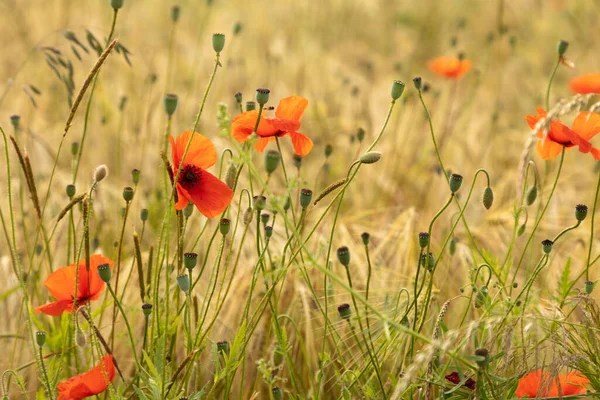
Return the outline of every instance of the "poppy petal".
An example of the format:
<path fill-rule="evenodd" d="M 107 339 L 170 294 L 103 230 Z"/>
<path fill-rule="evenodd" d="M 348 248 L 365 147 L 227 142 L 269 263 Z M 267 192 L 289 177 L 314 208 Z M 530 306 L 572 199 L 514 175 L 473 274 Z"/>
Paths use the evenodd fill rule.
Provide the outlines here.
<path fill-rule="evenodd" d="M 199 211 L 205 216 L 209 218 L 215 217 L 222 213 L 229 204 L 233 196 L 233 192 L 226 184 L 210 173 L 203 170 L 200 180 L 197 186 L 187 189 L 188 199 L 195 204 Z"/>
<path fill-rule="evenodd" d="M 192 131 L 186 131 L 178 136 L 173 147 L 173 140 L 170 138 L 173 149 L 173 162 L 175 165 L 175 169 L 178 169 L 180 164 L 182 161 L 186 164 L 193 164 L 203 169 L 206 169 L 216 164 L 217 156 L 215 148 L 211 141 L 206 137 L 198 133 L 192 133 Z M 187 145 L 190 139 L 190 136 L 192 136 L 191 142 L 185 160 L 182 160 Z"/>
<path fill-rule="evenodd" d="M 548 384 L 548 374 L 540 370 L 536 370 L 526 375 L 519 379 L 518 385 L 515 394 L 518 398 L 522 398 L 527 397 L 527 398 L 546 397 L 548 392 L 547 388 Z"/>
<path fill-rule="evenodd" d="M 311 139 L 305 135 L 301 133 L 297 132 L 292 132 L 288 135 L 291 137 L 294 149 L 297 155 L 305 156 L 310 153 L 313 147 L 313 143 Z"/>
<path fill-rule="evenodd" d="M 441 76 L 449 78 L 461 78 L 464 74 L 470 70 L 472 64 L 470 60 L 461 60 L 457 58 L 453 57 L 437 57 L 437 58 L 427 63 L 428 68 L 433 72 Z"/>
<path fill-rule="evenodd" d="M 583 394 L 587 394 L 587 389 L 584 387 L 590 383 L 588 378 L 578 372 L 570 372 L 566 374 L 561 374 L 559 377 L 559 381 L 562 391 L 562 395 L 566 396 Z"/>
<path fill-rule="evenodd" d="M 90 396 L 100 394 L 108 388 L 109 382 L 113 381 L 116 375 L 116 370 L 112 355 L 102 357 L 102 364 L 99 364 L 87 372 L 74 376 L 66 381 L 58 383 L 57 387 L 59 394 L 59 400 L 80 400 Z"/>
<path fill-rule="evenodd" d="M 176 210 L 180 211 L 186 207 L 190 201 L 191 198 L 188 192 L 178 183 L 176 186 L 177 188 L 178 200 L 176 204 L 175 205 Z"/>
<path fill-rule="evenodd" d="M 34 311 L 43 313 L 47 315 L 54 316 L 60 316 L 65 312 L 70 313 L 73 307 L 73 302 L 69 300 L 58 300 L 60 301 L 53 302 L 34 308 Z"/>
<path fill-rule="evenodd" d="M 564 146 L 560 144 L 546 138 L 547 139 L 538 140 L 536 147 L 538 155 L 545 160 L 549 160 L 553 159 L 560 154 Z"/>
<path fill-rule="evenodd" d="M 254 110 L 247 112 L 245 112 L 235 117 L 232 121 L 232 137 L 239 142 L 243 142 L 247 140 L 254 131 L 254 130 L 258 116 L 258 110 Z M 278 132 L 278 128 L 273 125 L 272 118 L 268 118 L 261 116 L 260 122 L 256 134 L 259 136 L 267 137 L 276 135 Z"/>
<path fill-rule="evenodd" d="M 570 85 L 571 89 L 574 93 L 586 94 L 593 93 L 600 93 L 600 73 L 593 73 L 576 77 L 570 81 Z"/>
<path fill-rule="evenodd" d="M 300 120 L 305 110 L 308 105 L 308 100 L 300 96 L 291 96 L 280 100 L 280 101 L 275 114 L 278 119 L 297 121 Z"/>
<path fill-rule="evenodd" d="M 272 136 L 272 137 L 259 138 L 257 142 L 256 142 L 254 146 L 255 148 L 258 152 L 263 152 L 269 142 L 275 141 L 275 137 Z"/>
<path fill-rule="evenodd" d="M 600 115 L 596 113 L 588 112 L 580 112 L 574 121 L 572 128 L 572 131 L 585 140 L 589 140 L 599 133 L 600 133 Z"/>
<path fill-rule="evenodd" d="M 76 267 L 75 263 L 71 265 L 59 268 L 50 274 L 47 278 L 44 284 L 51 294 L 58 300 L 71 300 L 75 294 Z"/>

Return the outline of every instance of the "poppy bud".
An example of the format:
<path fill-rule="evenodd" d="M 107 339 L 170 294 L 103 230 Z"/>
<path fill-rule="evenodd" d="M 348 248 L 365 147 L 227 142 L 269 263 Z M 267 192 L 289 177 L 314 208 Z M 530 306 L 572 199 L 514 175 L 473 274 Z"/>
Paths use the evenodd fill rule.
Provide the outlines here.
<path fill-rule="evenodd" d="M 122 194 L 123 198 L 126 202 L 130 202 L 133 199 L 134 195 L 134 189 L 130 187 L 125 187 L 123 190 Z"/>
<path fill-rule="evenodd" d="M 258 211 L 259 211 L 263 210 L 266 206 L 266 197 L 265 197 L 261 195 L 258 195 L 253 197 L 253 208 Z"/>
<path fill-rule="evenodd" d="M 225 182 L 229 188 L 233 190 L 235 185 L 236 177 L 237 179 L 237 169 L 235 165 L 236 164 L 230 163 L 226 172 L 225 181 Z"/>
<path fill-rule="evenodd" d="M 243 96 L 241 92 L 237 92 L 234 96 L 235 99 L 238 104 L 242 104 L 242 102 Z"/>
<path fill-rule="evenodd" d="M 300 197 L 299 197 L 301 208 L 306 209 L 311 203 L 313 194 L 312 190 L 304 188 L 300 190 Z"/>
<path fill-rule="evenodd" d="M 419 244 L 421 248 L 422 249 L 426 248 L 429 245 L 430 241 L 430 234 L 427 232 L 420 232 L 418 236 L 419 240 Z"/>
<path fill-rule="evenodd" d="M 76 188 L 75 185 L 71 184 L 70 184 L 66 186 L 66 193 L 69 198 L 73 198 L 76 192 Z"/>
<path fill-rule="evenodd" d="M 75 334 L 75 341 L 77 345 L 81 348 L 83 348 L 86 346 L 87 342 L 87 341 L 86 337 L 84 333 L 81 329 L 77 328 Z"/>
<path fill-rule="evenodd" d="M 537 186 L 534 186 L 530 188 L 529 189 L 526 196 L 526 202 L 528 206 L 532 205 L 535 201 L 537 196 L 537 192 L 538 192 Z"/>
<path fill-rule="evenodd" d="M 359 161 L 364 164 L 372 164 L 378 162 L 381 158 L 382 154 L 379 152 L 372 151 L 366 153 L 360 157 Z"/>
<path fill-rule="evenodd" d="M 525 231 L 526 227 L 525 223 L 524 225 L 523 223 L 518 229 L 517 234 L 518 236 L 522 236 Z"/>
<path fill-rule="evenodd" d="M 513 282 L 512 287 L 516 289 L 517 287 L 518 289 L 518 283 L 517 282 Z"/>
<path fill-rule="evenodd" d="M 184 207 L 183 212 L 184 217 L 188 218 L 192 215 L 194 208 L 194 207 L 193 203 L 189 203 L 185 206 L 187 207 Z"/>
<path fill-rule="evenodd" d="M 588 207 L 587 206 L 582 204 L 578 204 L 575 209 L 575 216 L 578 222 L 584 221 L 587 216 L 588 211 Z"/>
<path fill-rule="evenodd" d="M 178 96 L 174 94 L 166 94 L 163 99 L 163 103 L 165 111 L 170 118 L 173 115 L 176 110 L 178 106 Z"/>
<path fill-rule="evenodd" d="M 480 358 L 476 361 L 476 362 L 480 368 L 484 369 L 485 368 L 489 365 L 490 361 L 490 357 L 489 352 L 486 348 L 480 348 L 475 350 L 475 355 Z"/>
<path fill-rule="evenodd" d="M 410 327 L 410 322 L 407 316 L 406 315 L 400 320 L 400 324 L 408 328 Z"/>
<path fill-rule="evenodd" d="M 302 165 L 303 156 L 296 154 L 294 154 L 292 158 L 293 160 L 294 166 L 298 169 L 300 169 Z"/>
<path fill-rule="evenodd" d="M 248 225 L 252 220 L 253 216 L 253 211 L 251 207 L 248 207 L 245 212 L 243 217 L 243 221 L 244 225 Z"/>
<path fill-rule="evenodd" d="M 146 303 L 142 305 L 142 310 L 145 317 L 149 317 L 151 314 L 153 306 L 150 304 Z"/>
<path fill-rule="evenodd" d="M 266 239 L 270 239 L 272 237 L 273 231 L 273 227 L 271 226 L 265 226 L 264 228 L 264 232 Z"/>
<path fill-rule="evenodd" d="M 549 254 L 552 250 L 553 245 L 553 241 L 547 239 L 543 241 L 542 240 L 542 244 L 543 250 L 545 254 Z"/>
<path fill-rule="evenodd" d="M 231 221 L 230 220 L 226 218 L 222 218 L 219 225 L 220 233 L 224 236 L 226 236 L 230 230 Z"/>
<path fill-rule="evenodd" d="M 148 220 L 149 214 L 149 210 L 147 209 L 142 209 L 140 212 L 140 218 L 142 222 L 146 222 Z"/>
<path fill-rule="evenodd" d="M 455 238 L 453 237 L 452 237 L 449 243 L 449 254 L 452 256 L 456 253 L 457 243 Z"/>
<path fill-rule="evenodd" d="M 12 115 L 11 117 L 10 115 L 10 120 L 13 127 L 16 131 L 18 129 L 20 121 L 20 116 L 18 115 Z"/>
<path fill-rule="evenodd" d="M 104 178 L 105 179 L 108 174 L 108 167 L 104 164 L 99 166 L 95 169 L 94 176 L 94 181 L 97 183 L 101 182 Z"/>
<path fill-rule="evenodd" d="M 350 253 L 348 247 L 344 246 L 343 246 L 337 249 L 337 256 L 340 263 L 345 266 L 348 267 L 350 260 Z"/>
<path fill-rule="evenodd" d="M 325 147 L 325 157 L 327 158 L 332 154 L 333 150 L 333 146 L 331 144 L 327 144 Z"/>
<path fill-rule="evenodd" d="M 117 10 L 123 7 L 124 1 L 125 0 L 112 0 L 110 1 L 111 7 L 115 10 Z"/>
<path fill-rule="evenodd" d="M 45 344 L 46 340 L 46 332 L 42 331 L 39 331 L 35 333 L 36 338 L 36 342 L 39 347 L 41 347 Z"/>
<path fill-rule="evenodd" d="M 463 178 L 461 175 L 457 174 L 451 174 L 449 181 L 449 183 L 450 189 L 452 193 L 456 193 L 460 188 L 462 184 Z"/>
<path fill-rule="evenodd" d="M 220 33 L 214 33 L 212 37 L 212 41 L 213 49 L 217 54 L 218 55 L 223 50 L 225 43 L 225 35 Z"/>
<path fill-rule="evenodd" d="M 405 84 L 401 81 L 400 80 L 396 80 L 392 82 L 391 92 L 391 96 L 394 101 L 401 97 L 405 88 Z"/>
<path fill-rule="evenodd" d="M 98 273 L 100 277 L 105 283 L 109 283 L 111 279 L 112 273 L 109 264 L 102 264 L 97 267 Z"/>
<path fill-rule="evenodd" d="M 279 344 L 274 345 L 273 358 L 273 362 L 275 366 L 281 365 L 284 359 L 284 355 L 282 350 Z"/>
<path fill-rule="evenodd" d="M 557 45 L 557 49 L 559 57 L 561 57 L 564 55 L 568 48 L 569 44 L 567 41 L 561 40 L 560 40 Z"/>
<path fill-rule="evenodd" d="M 246 111 L 252 111 L 256 109 L 256 103 L 253 101 L 247 101 L 246 104 Z"/>
<path fill-rule="evenodd" d="M 72 142 L 71 145 L 71 153 L 74 157 L 78 154 L 79 150 L 79 143 L 77 142 Z"/>
<path fill-rule="evenodd" d="M 226 354 L 228 357 L 230 353 L 230 346 L 228 341 L 219 341 L 221 342 L 217 342 L 217 349 L 218 353 L 222 354 Z"/>
<path fill-rule="evenodd" d="M 477 308 L 481 308 L 484 304 L 488 294 L 488 290 L 486 286 L 483 286 L 477 293 L 474 300 L 474 307 Z"/>
<path fill-rule="evenodd" d="M 420 91 L 422 87 L 422 78 L 420 77 L 415 77 L 413 80 L 414 85 L 416 89 Z"/>
<path fill-rule="evenodd" d="M 275 386 L 272 389 L 273 400 L 281 400 L 283 397 L 283 393 L 281 389 L 279 387 Z"/>
<path fill-rule="evenodd" d="M 236 35 L 240 34 L 243 28 L 243 26 L 240 22 L 236 22 L 234 25 L 233 30 L 233 34 Z"/>
<path fill-rule="evenodd" d="M 198 257 L 198 253 L 188 252 L 184 254 L 184 265 L 186 269 L 191 270 L 197 265 Z"/>
<path fill-rule="evenodd" d="M 284 208 L 284 211 L 288 211 L 290 209 L 291 205 L 291 200 L 289 196 L 288 196 L 285 201 L 283 208 Z"/>
<path fill-rule="evenodd" d="M 347 320 L 349 320 L 352 312 L 349 304 L 345 303 L 338 306 L 338 312 L 341 318 Z"/>
<path fill-rule="evenodd" d="M 427 257 L 424 253 L 421 256 L 421 265 L 425 267 L 426 267 L 429 272 L 433 272 L 433 271 L 435 264 L 435 258 L 433 254 L 434 253 L 429 252 Z"/>
<path fill-rule="evenodd" d="M 178 5 L 174 5 L 171 9 L 171 18 L 174 23 L 175 23 L 179 20 L 180 12 L 180 8 Z"/>
<path fill-rule="evenodd" d="M 482 199 L 482 202 L 485 208 L 488 210 L 490 209 L 493 203 L 494 197 L 493 191 L 492 190 L 489 186 L 485 188 Z"/>
<path fill-rule="evenodd" d="M 190 282 L 189 275 L 185 274 L 181 274 L 176 278 L 177 280 L 178 285 L 183 292 L 187 294 L 188 294 L 190 287 Z"/>
<path fill-rule="evenodd" d="M 585 283 L 585 290 L 588 295 L 590 295 L 593 291 L 595 286 L 595 282 L 587 281 Z"/>
<path fill-rule="evenodd" d="M 133 169 L 131 172 L 132 182 L 133 180 L 134 185 L 136 185 L 139 183 L 140 179 L 140 174 L 141 174 L 140 170 L 136 169 Z"/>
<path fill-rule="evenodd" d="M 265 88 L 260 88 L 256 90 L 256 99 L 257 103 L 261 106 L 264 106 L 269 100 L 270 94 L 270 90 Z"/>
<path fill-rule="evenodd" d="M 273 173 L 277 168 L 280 162 L 281 158 L 281 156 L 279 152 L 275 150 L 271 150 L 265 153 L 264 163 L 265 167 L 266 170 L 269 175 Z"/>
<path fill-rule="evenodd" d="M 367 246 L 369 245 L 370 239 L 370 234 L 368 232 L 364 232 L 361 234 L 361 238 L 362 240 L 364 245 Z"/>
<path fill-rule="evenodd" d="M 356 137 L 359 142 L 362 142 L 364 140 L 365 134 L 365 130 L 363 128 L 359 128 L 356 134 Z"/>

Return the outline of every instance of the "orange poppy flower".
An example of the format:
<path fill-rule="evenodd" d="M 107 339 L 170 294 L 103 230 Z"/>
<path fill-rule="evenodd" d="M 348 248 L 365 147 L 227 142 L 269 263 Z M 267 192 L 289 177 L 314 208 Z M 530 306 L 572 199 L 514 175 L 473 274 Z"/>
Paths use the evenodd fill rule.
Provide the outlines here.
<path fill-rule="evenodd" d="M 75 309 L 89 301 L 98 299 L 104 289 L 105 284 L 98 274 L 98 266 L 104 264 L 108 264 L 112 270 L 113 262 L 109 259 L 100 255 L 93 255 L 90 259 L 90 270 L 88 274 L 85 264 L 85 259 L 79 261 L 78 265 L 74 264 L 59 268 L 48 276 L 44 284 L 57 301 L 34 308 L 36 312 L 41 312 L 48 315 L 54 316 L 58 316 L 65 312 L 70 313 L 75 302 Z M 76 294 L 76 301 L 73 300 Z"/>
<path fill-rule="evenodd" d="M 588 393 L 585 387 L 591 381 L 578 372 L 570 372 L 566 374 L 561 374 L 556 377 L 550 383 L 550 374 L 541 370 L 536 370 L 522 377 L 519 381 L 515 394 L 519 398 L 535 398 L 558 397 L 560 392 L 564 396 L 576 395 Z"/>
<path fill-rule="evenodd" d="M 547 160 L 552 159 L 561 153 L 563 146 L 568 148 L 577 145 L 581 153 L 591 153 L 596 160 L 600 160 L 600 150 L 592 146 L 592 144 L 588 141 L 600 132 L 600 115 L 592 112 L 581 112 L 577 116 L 571 128 L 554 119 L 551 123 L 545 138 L 542 130 L 537 132 L 538 141 L 536 146 L 538 154 L 541 158 Z M 542 107 L 537 108 L 538 115 L 530 115 L 525 118 L 531 128 L 534 129 L 539 120 L 546 117 L 547 113 Z"/>
<path fill-rule="evenodd" d="M 182 163 L 183 166 L 176 185 L 178 198 L 175 208 L 180 211 L 187 206 L 189 202 L 193 203 L 204 216 L 212 218 L 222 213 L 229 204 L 233 196 L 233 192 L 226 184 L 210 173 L 206 169 L 214 165 L 217 159 L 215 147 L 209 139 L 199 133 L 194 133 L 185 160 L 182 160 L 187 144 L 190 139 L 191 131 L 187 131 L 178 136 L 176 140 L 169 136 L 172 148 L 173 172 L 175 176 Z"/>
<path fill-rule="evenodd" d="M 300 120 L 308 104 L 308 100 L 299 96 L 291 96 L 281 100 L 276 110 L 274 118 L 261 115 L 260 121 L 256 133 L 260 138 L 255 144 L 256 151 L 262 152 L 268 143 L 275 140 L 275 137 L 280 137 L 288 135 L 291 137 L 294 149 L 296 154 L 303 156 L 307 155 L 313 148 L 313 141 L 305 135 L 296 131 L 300 128 Z M 247 112 L 241 113 L 232 120 L 232 136 L 239 142 L 245 142 L 253 134 L 258 116 L 258 111 L 254 110 Z"/>
<path fill-rule="evenodd" d="M 438 57 L 431 61 L 427 65 L 429 69 L 438 75 L 448 78 L 459 79 L 467 72 L 471 69 L 472 64 L 470 60 L 455 58 L 457 57 Z"/>
<path fill-rule="evenodd" d="M 593 74 L 588 74 L 576 77 L 570 81 L 570 86 L 573 92 L 583 94 L 596 93 L 600 93 L 600 73 Z"/>
<path fill-rule="evenodd" d="M 101 393 L 107 389 L 110 382 L 114 380 L 116 373 L 116 369 L 111 355 L 107 355 L 102 358 L 102 363 L 104 367 L 104 372 L 101 364 L 99 364 L 87 372 L 75 376 L 65 381 L 58 384 L 57 387 L 59 394 L 58 400 L 80 400 L 90 396 L 96 395 Z"/>

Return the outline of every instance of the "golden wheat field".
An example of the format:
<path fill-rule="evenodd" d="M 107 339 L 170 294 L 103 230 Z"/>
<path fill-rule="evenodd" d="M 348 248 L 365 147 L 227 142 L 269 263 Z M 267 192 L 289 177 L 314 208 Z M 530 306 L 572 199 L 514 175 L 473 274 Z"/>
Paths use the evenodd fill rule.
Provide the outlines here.
<path fill-rule="evenodd" d="M 0 347 L 0 395 L 5 399 L 424 399 L 587 399 L 600 397 L 600 309 L 595 285 L 600 276 L 600 247 L 595 220 L 600 189 L 600 59 L 600 2 L 596 0 L 425 0 L 420 2 L 380 0 L 269 1 L 209 0 L 1 0 L 0 5 L 0 167 Z"/>

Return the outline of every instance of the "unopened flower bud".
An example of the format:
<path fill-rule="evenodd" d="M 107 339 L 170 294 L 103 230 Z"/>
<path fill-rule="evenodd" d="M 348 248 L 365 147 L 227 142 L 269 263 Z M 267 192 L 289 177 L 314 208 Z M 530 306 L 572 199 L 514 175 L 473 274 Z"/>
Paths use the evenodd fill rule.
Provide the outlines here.
<path fill-rule="evenodd" d="M 530 206 L 535 202 L 537 195 L 538 191 L 537 186 L 532 186 L 528 191 L 526 197 L 526 202 L 528 206 Z"/>
<path fill-rule="evenodd" d="M 45 344 L 46 340 L 46 332 L 42 331 L 38 331 L 35 335 L 36 339 L 36 342 L 39 347 L 41 347 Z"/>
<path fill-rule="evenodd" d="M 331 144 L 327 144 L 325 147 L 325 157 L 327 158 L 332 154 L 333 150 L 333 146 Z"/>
<path fill-rule="evenodd" d="M 183 210 L 183 214 L 185 218 L 189 218 L 193 213 L 194 209 L 194 204 L 189 202 Z"/>
<path fill-rule="evenodd" d="M 217 33 L 213 34 L 212 39 L 213 50 L 218 54 L 223 50 L 225 43 L 225 35 L 220 33 Z"/>
<path fill-rule="evenodd" d="M 104 164 L 99 166 L 95 169 L 94 176 L 94 181 L 97 183 L 101 182 L 104 178 L 105 179 L 108 174 L 108 167 Z"/>
<path fill-rule="evenodd" d="M 588 207 L 587 206 L 582 204 L 578 204 L 575 209 L 575 216 L 578 222 L 584 221 L 587 216 L 588 211 Z"/>
<path fill-rule="evenodd" d="M 338 306 L 338 312 L 341 318 L 345 320 L 349 320 L 352 312 L 349 304 L 345 303 Z"/>
<path fill-rule="evenodd" d="M 517 234 L 518 236 L 522 236 L 524 234 L 526 227 L 525 223 L 524 225 L 523 223 L 518 229 Z"/>
<path fill-rule="evenodd" d="M 277 168 L 280 163 L 281 157 L 280 153 L 275 150 L 271 150 L 265 153 L 264 163 L 267 172 L 269 175 L 273 173 Z"/>
<path fill-rule="evenodd" d="M 105 283 L 109 283 L 111 279 L 112 275 L 112 272 L 109 264 L 102 264 L 97 267 L 98 273 L 100 277 Z"/>
<path fill-rule="evenodd" d="M 145 317 L 149 317 L 151 315 L 152 309 L 153 308 L 152 304 L 151 304 L 146 303 L 142 305 L 142 310 Z"/>
<path fill-rule="evenodd" d="M 457 246 L 456 238 L 452 237 L 449 243 L 449 253 L 452 257 L 456 252 Z"/>
<path fill-rule="evenodd" d="M 125 187 L 123 190 L 122 194 L 123 198 L 126 202 L 130 202 L 133 199 L 134 195 L 134 189 L 130 187 Z"/>
<path fill-rule="evenodd" d="M 142 222 L 144 222 L 148 220 L 149 214 L 149 210 L 144 208 L 140 212 L 140 218 Z"/>
<path fill-rule="evenodd" d="M 177 281 L 178 285 L 183 292 L 187 294 L 189 293 L 190 287 L 190 282 L 189 275 L 185 274 L 182 274 L 177 277 Z"/>
<path fill-rule="evenodd" d="M 73 198 L 73 197 L 76 193 L 76 189 L 75 185 L 71 184 L 70 184 L 66 186 L 66 193 L 69 198 Z"/>
<path fill-rule="evenodd" d="M 299 197 L 301 208 L 306 209 L 311 203 L 313 194 L 312 190 L 306 188 L 302 188 L 300 192 L 300 197 Z"/>
<path fill-rule="evenodd" d="M 252 220 L 253 216 L 253 211 L 251 207 L 248 207 L 245 212 L 243 216 L 243 221 L 244 225 L 248 225 Z"/>
<path fill-rule="evenodd" d="M 279 344 L 274 345 L 273 356 L 273 362 L 275 366 L 277 366 L 281 365 L 284 360 L 284 355 L 282 350 Z"/>
<path fill-rule="evenodd" d="M 179 20 L 180 14 L 180 9 L 179 5 L 173 5 L 171 9 L 171 20 L 175 23 Z"/>
<path fill-rule="evenodd" d="M 198 258 L 198 253 L 188 252 L 184 254 L 184 266 L 186 269 L 191 270 L 195 268 L 197 264 Z"/>
<path fill-rule="evenodd" d="M 233 27 L 233 34 L 236 35 L 236 36 L 240 34 L 243 28 L 243 27 L 242 23 L 238 22 L 236 22 Z"/>
<path fill-rule="evenodd" d="M 450 189 L 452 193 L 456 193 L 460 188 L 462 184 L 463 178 L 461 175 L 457 174 L 451 174 L 449 181 L 449 183 Z"/>
<path fill-rule="evenodd" d="M 494 198 L 494 194 L 491 188 L 490 186 L 486 187 L 483 193 L 482 200 L 483 206 L 488 210 L 490 209 L 493 203 Z"/>
<path fill-rule="evenodd" d="M 233 190 L 234 189 L 237 176 L 237 169 L 234 163 L 230 163 L 226 172 L 225 178 L 225 182 L 229 188 Z"/>
<path fill-rule="evenodd" d="M 174 94 L 166 94 L 163 99 L 163 102 L 165 111 L 170 118 L 173 115 L 176 110 L 178 106 L 178 96 Z"/>
<path fill-rule="evenodd" d="M 288 196 L 285 201 L 283 208 L 284 208 L 284 211 L 288 211 L 290 209 L 291 205 L 291 198 Z"/>
<path fill-rule="evenodd" d="M 87 339 L 84 333 L 81 329 L 77 328 L 75 334 L 75 341 L 78 347 L 83 348 L 85 347 L 87 343 Z"/>
<path fill-rule="evenodd" d="M 337 256 L 340 263 L 345 266 L 348 267 L 348 266 L 350 262 L 350 252 L 348 247 L 344 246 L 343 246 L 337 249 Z"/>
<path fill-rule="evenodd" d="M 397 80 L 392 83 L 391 92 L 391 96 L 394 101 L 401 97 L 405 88 L 405 84 L 401 81 Z"/>
<path fill-rule="evenodd" d="M 365 134 L 365 130 L 363 128 L 359 128 L 356 134 L 356 137 L 359 142 L 362 142 L 364 140 Z"/>
<path fill-rule="evenodd" d="M 77 156 L 77 155 L 79 151 L 79 143 L 77 142 L 72 142 L 71 145 L 71 154 L 73 157 Z"/>
<path fill-rule="evenodd" d="M 427 247 L 429 245 L 430 241 L 430 236 L 428 232 L 420 232 L 418 236 L 420 248 L 423 249 Z"/>
<path fill-rule="evenodd" d="M 381 158 L 382 154 L 379 152 L 371 151 L 366 153 L 360 157 L 359 161 L 364 164 L 372 164 L 378 162 Z"/>
<path fill-rule="evenodd" d="M 545 254 L 549 254 L 552 250 L 553 245 L 553 241 L 548 239 L 547 239 L 543 241 L 542 242 L 542 247 Z"/>
<path fill-rule="evenodd" d="M 269 100 L 270 94 L 270 90 L 265 88 L 260 88 L 256 90 L 256 99 L 257 103 L 261 106 L 264 106 Z"/>

